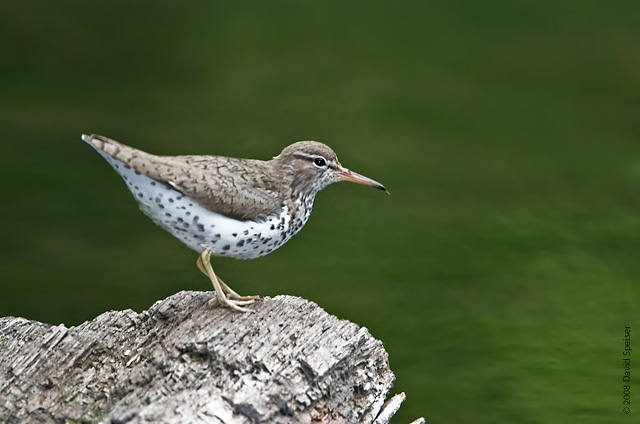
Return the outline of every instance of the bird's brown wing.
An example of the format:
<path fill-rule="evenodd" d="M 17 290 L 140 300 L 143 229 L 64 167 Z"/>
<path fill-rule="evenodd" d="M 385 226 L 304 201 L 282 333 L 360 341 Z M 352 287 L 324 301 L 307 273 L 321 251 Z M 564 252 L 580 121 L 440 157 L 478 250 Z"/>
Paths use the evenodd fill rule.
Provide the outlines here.
<path fill-rule="evenodd" d="M 277 186 L 279 182 L 270 175 L 267 163 L 263 161 L 231 158 L 216 156 L 156 156 L 123 144 L 102 136 L 83 136 L 84 140 L 135 170 L 182 193 L 209 210 L 237 220 L 253 220 L 279 212 L 284 205 Z"/>
<path fill-rule="evenodd" d="M 280 212 L 284 204 L 277 187 L 278 182 L 269 173 L 268 165 L 262 161 L 230 158 L 217 156 L 177 156 L 175 157 L 158 157 L 158 172 L 147 174 L 152 178 L 165 182 L 186 195 L 207 209 L 238 220 L 254 220 Z M 175 175 L 178 168 L 181 172 Z"/>

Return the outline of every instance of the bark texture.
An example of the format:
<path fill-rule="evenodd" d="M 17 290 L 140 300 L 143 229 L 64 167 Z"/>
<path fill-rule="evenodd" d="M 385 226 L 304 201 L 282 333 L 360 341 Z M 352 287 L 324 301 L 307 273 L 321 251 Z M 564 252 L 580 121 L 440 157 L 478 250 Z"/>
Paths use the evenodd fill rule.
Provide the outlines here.
<path fill-rule="evenodd" d="M 208 304 L 212 292 L 181 292 L 155 304 L 149 310 L 139 314 L 131 310 L 107 312 L 76 327 L 54 326 L 15 317 L 0 318 L 0 422 L 15 423 L 253 423 L 387 423 L 404 398 L 404 394 L 396 395 L 382 408 L 394 379 L 382 343 L 371 336 L 367 329 L 328 314 L 314 303 L 291 296 L 268 297 L 253 306 L 257 313 L 240 313 Z"/>

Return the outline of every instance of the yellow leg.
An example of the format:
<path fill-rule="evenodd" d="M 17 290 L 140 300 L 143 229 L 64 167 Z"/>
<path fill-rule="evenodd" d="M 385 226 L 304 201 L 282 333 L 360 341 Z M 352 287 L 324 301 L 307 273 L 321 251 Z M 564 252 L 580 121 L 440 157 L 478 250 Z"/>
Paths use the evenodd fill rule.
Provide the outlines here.
<path fill-rule="evenodd" d="M 215 274 L 210 263 L 211 251 L 207 249 L 199 256 L 196 263 L 201 272 L 208 276 L 212 282 L 217 297 L 209 301 L 211 303 L 217 300 L 220 304 L 242 312 L 255 312 L 253 310 L 241 307 L 252 303 L 261 297 L 257 296 L 241 296 L 234 291 Z"/>

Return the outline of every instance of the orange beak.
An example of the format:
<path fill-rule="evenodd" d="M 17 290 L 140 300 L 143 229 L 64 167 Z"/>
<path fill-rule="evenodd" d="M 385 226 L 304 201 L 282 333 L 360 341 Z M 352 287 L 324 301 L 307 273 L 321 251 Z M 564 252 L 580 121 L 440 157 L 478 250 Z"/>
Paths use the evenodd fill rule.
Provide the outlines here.
<path fill-rule="evenodd" d="M 387 191 L 385 187 L 380 183 L 374 180 L 354 172 L 342 167 L 336 172 L 338 176 L 341 181 L 347 181 L 352 182 L 363 185 L 371 186 L 378 189 L 382 190 Z"/>

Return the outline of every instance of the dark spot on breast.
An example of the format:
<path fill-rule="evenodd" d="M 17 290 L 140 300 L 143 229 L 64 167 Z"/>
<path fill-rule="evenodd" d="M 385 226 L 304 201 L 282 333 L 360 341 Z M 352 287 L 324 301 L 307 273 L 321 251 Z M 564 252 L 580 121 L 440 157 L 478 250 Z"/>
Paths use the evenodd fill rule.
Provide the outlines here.
<path fill-rule="evenodd" d="M 134 170 L 134 173 L 137 175 L 141 175 L 141 172 L 137 170 Z"/>
<path fill-rule="evenodd" d="M 191 213 L 192 212 L 188 211 L 186 213 L 187 216 L 191 215 Z"/>
<path fill-rule="evenodd" d="M 248 230 L 244 230 L 243 234 L 246 235 L 248 235 L 249 231 Z"/>
<path fill-rule="evenodd" d="M 240 240 L 236 245 L 238 247 L 242 247 L 244 244 L 244 240 Z"/>
<path fill-rule="evenodd" d="M 172 198 L 168 198 L 168 201 L 172 203 L 174 202 L 174 199 Z"/>
<path fill-rule="evenodd" d="M 165 213 L 165 216 L 170 217 L 171 217 L 171 214 L 169 213 Z"/>
<path fill-rule="evenodd" d="M 143 198 L 144 197 L 143 193 L 138 193 L 138 197 Z"/>
<path fill-rule="evenodd" d="M 215 236 L 216 238 L 220 238 L 221 236 L 221 234 L 216 234 Z"/>
<path fill-rule="evenodd" d="M 179 217 L 178 216 L 177 221 L 182 223 L 183 221 L 183 219 Z"/>
<path fill-rule="evenodd" d="M 274 230 L 275 228 L 274 224 L 273 226 L 272 224 L 270 227 L 270 230 Z"/>
<path fill-rule="evenodd" d="M 153 181 L 149 183 L 153 186 L 156 186 L 156 182 Z"/>
<path fill-rule="evenodd" d="M 234 237 L 237 237 L 238 234 L 236 233 L 232 233 L 233 238 Z"/>
<path fill-rule="evenodd" d="M 204 232 L 205 228 L 203 224 L 197 224 L 197 227 L 199 231 Z"/>
<path fill-rule="evenodd" d="M 123 164 L 124 168 L 126 169 L 130 169 L 132 168 L 128 165 L 126 164 Z"/>
<path fill-rule="evenodd" d="M 184 221 L 183 225 L 186 229 L 187 228 L 189 227 L 189 223 L 185 222 Z"/>
<path fill-rule="evenodd" d="M 230 249 L 230 245 L 228 244 L 222 247 L 222 249 L 226 251 Z"/>

